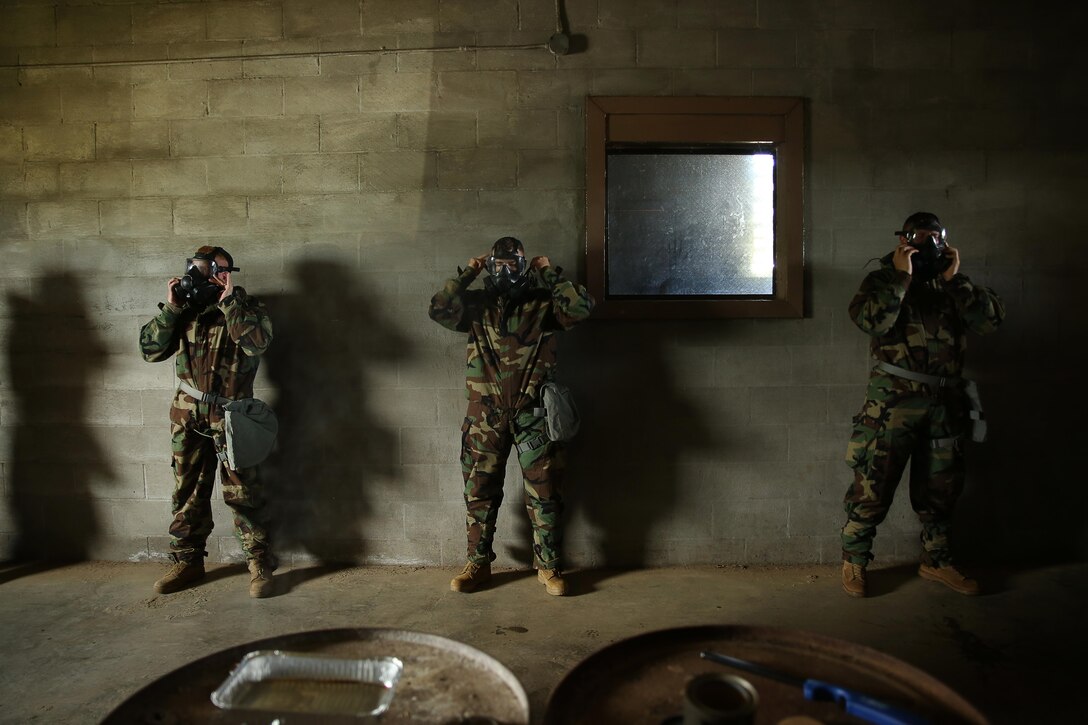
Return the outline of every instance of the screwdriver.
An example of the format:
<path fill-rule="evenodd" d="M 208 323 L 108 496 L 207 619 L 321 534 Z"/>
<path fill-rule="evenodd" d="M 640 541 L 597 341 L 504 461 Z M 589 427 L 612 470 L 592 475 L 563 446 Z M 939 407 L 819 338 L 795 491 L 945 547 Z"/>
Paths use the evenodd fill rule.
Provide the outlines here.
<path fill-rule="evenodd" d="M 700 657 L 722 665 L 730 666 L 750 673 L 766 677 L 801 688 L 806 699 L 814 701 L 834 701 L 844 708 L 845 712 L 867 722 L 879 725 L 929 725 L 932 721 L 919 715 L 893 706 L 880 700 L 844 687 L 813 679 L 802 678 L 742 659 L 711 651 L 701 651 Z"/>

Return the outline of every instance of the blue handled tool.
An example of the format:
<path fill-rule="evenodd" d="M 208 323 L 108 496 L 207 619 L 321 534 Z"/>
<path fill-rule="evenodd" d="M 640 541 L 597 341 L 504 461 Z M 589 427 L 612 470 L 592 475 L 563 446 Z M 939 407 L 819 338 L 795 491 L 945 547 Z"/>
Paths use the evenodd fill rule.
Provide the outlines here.
<path fill-rule="evenodd" d="M 882 701 L 852 690 L 833 684 L 813 679 L 807 679 L 795 676 L 745 660 L 710 651 L 703 651 L 699 655 L 705 659 L 802 688 L 805 698 L 814 701 L 827 701 L 836 702 L 844 708 L 845 712 L 865 721 L 879 725 L 928 725 L 932 722 L 923 716 L 895 707 Z"/>

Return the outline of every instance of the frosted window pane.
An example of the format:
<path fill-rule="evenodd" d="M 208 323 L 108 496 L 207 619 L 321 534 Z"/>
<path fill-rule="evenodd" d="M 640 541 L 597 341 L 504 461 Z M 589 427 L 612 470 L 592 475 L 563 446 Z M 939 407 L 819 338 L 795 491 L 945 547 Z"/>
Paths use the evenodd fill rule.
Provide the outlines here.
<path fill-rule="evenodd" d="M 769 153 L 609 153 L 607 160 L 607 294 L 621 296 L 773 295 L 774 252 L 774 155 Z"/>

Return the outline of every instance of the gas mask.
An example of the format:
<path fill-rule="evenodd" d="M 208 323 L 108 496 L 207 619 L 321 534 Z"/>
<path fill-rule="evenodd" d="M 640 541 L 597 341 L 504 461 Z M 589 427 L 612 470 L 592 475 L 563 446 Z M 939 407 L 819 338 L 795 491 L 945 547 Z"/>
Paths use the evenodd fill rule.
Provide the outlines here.
<path fill-rule="evenodd" d="M 239 271 L 239 268 L 231 266 L 222 267 L 213 259 L 209 259 L 204 256 L 195 256 L 186 260 L 185 271 L 176 288 L 178 295 L 189 305 L 200 308 L 204 307 L 215 301 L 222 292 L 222 288 L 212 282 L 212 278 L 222 272 Z"/>
<path fill-rule="evenodd" d="M 494 255 L 489 256 L 485 264 L 486 269 L 489 275 L 488 281 L 493 289 L 500 294 L 509 294 L 518 290 L 528 284 L 527 263 L 525 257 L 517 254 L 508 256 L 498 257 Z"/>
<path fill-rule="evenodd" d="M 904 237 L 908 243 L 918 251 L 911 256 L 912 276 L 922 282 L 927 282 L 935 278 L 946 270 L 952 264 L 952 259 L 945 254 L 948 248 L 947 239 L 947 230 L 943 227 L 935 225 L 933 226 L 897 231 L 894 235 Z"/>

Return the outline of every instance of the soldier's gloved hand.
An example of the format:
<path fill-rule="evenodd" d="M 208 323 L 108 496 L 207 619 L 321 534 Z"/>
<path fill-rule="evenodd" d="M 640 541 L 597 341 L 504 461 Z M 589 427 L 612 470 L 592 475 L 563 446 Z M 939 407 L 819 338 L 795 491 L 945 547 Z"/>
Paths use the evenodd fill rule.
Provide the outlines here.
<path fill-rule="evenodd" d="M 167 301 L 168 303 L 175 306 L 181 307 L 183 303 L 177 293 L 177 287 L 180 283 L 180 277 L 174 277 L 168 280 Z"/>
<path fill-rule="evenodd" d="M 477 271 L 479 271 L 483 269 L 486 263 L 487 258 L 490 256 L 490 252 L 489 252 L 477 257 L 472 258 L 467 262 L 467 266 Z"/>
<path fill-rule="evenodd" d="M 957 274 L 960 267 L 960 257 L 958 249 L 948 245 L 944 254 L 947 257 L 951 260 L 948 268 L 942 273 L 942 277 L 946 282 L 950 281 Z"/>
<path fill-rule="evenodd" d="M 910 257 L 919 250 L 912 246 L 901 237 L 900 238 L 904 240 L 898 245 L 893 254 L 892 260 L 894 268 L 908 274 L 912 274 L 913 270 Z"/>

